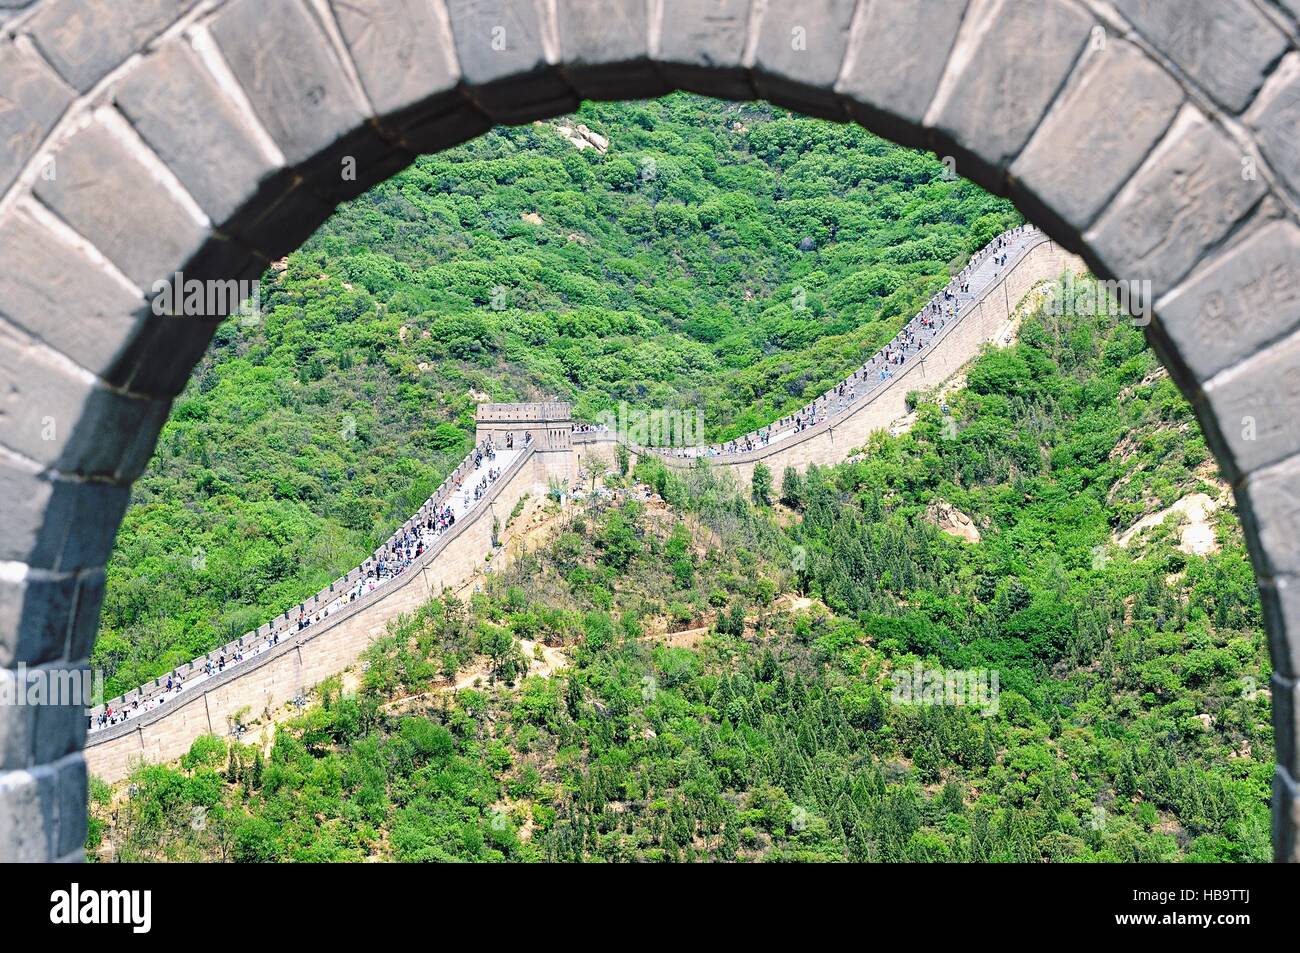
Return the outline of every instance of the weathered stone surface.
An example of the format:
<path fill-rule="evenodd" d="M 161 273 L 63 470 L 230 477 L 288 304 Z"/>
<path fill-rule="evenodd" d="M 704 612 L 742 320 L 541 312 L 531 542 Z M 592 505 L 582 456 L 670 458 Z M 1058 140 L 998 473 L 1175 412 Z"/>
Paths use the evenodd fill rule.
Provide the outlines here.
<path fill-rule="evenodd" d="M 152 171 L 98 121 L 75 134 L 56 155 L 57 175 L 51 180 L 39 179 L 35 194 L 107 257 L 140 288 L 147 291 L 158 279 L 169 278 L 176 269 L 196 255 L 206 240 L 205 227 L 160 184 Z"/>
<path fill-rule="evenodd" d="M 1270 348 L 1217 377 L 1205 386 L 1205 396 L 1222 433 L 1226 458 L 1220 460 L 1230 478 L 1234 479 L 1285 459 L 1300 450 L 1300 427 L 1295 426 L 1300 417 L 1300 340 L 1293 339 Z"/>
<path fill-rule="evenodd" d="M 1293 472 L 1285 478 L 1269 482 L 1250 482 L 1241 497 L 1244 525 L 1253 526 L 1263 531 L 1252 545 L 1262 572 L 1289 572 L 1295 561 L 1293 537 L 1285 538 L 1279 547 L 1279 535 L 1293 528 L 1300 516 L 1295 476 Z M 1261 603 L 1270 640 L 1274 670 L 1291 679 L 1300 678 L 1300 644 L 1289 644 L 1286 635 L 1300 627 L 1300 580 L 1293 576 L 1277 576 L 1260 582 Z M 1282 494 L 1281 499 L 1272 499 L 1274 493 Z"/>
<path fill-rule="evenodd" d="M 656 60 L 665 79 L 674 86 L 708 95 L 738 100 L 753 99 L 756 93 L 742 64 L 752 5 L 750 0 L 663 0 Z"/>
<path fill-rule="evenodd" d="M 979 18 L 964 27 L 943 84 L 926 120 L 934 126 L 940 145 L 950 145 L 961 159 L 963 153 L 997 174 L 1013 160 L 1030 137 L 1087 43 L 1096 22 L 1078 7 L 1055 0 L 998 0 L 970 11 Z"/>
<path fill-rule="evenodd" d="M 684 64 L 695 67 L 727 69 L 741 67 L 751 10 L 751 0 L 664 0 L 658 60 L 662 62 Z"/>
<path fill-rule="evenodd" d="M 11 322 L 110 382 L 121 383 L 118 373 L 121 354 L 145 319 L 147 308 L 144 299 L 68 243 L 26 214 L 16 213 L 0 224 L 0 308 L 0 319 Z"/>
<path fill-rule="evenodd" d="M 1248 0 L 1182 0 L 1176 4 L 1161 0 L 1111 0 L 1115 5 L 1153 45 L 1163 52 L 1225 107 L 1238 112 L 1249 103 L 1269 70 L 1286 49 L 1286 37 Z"/>
<path fill-rule="evenodd" d="M 1186 96 L 1177 82 L 1130 43 L 1107 37 L 1103 49 L 1092 51 L 1010 169 L 1013 183 L 1029 192 L 1033 204 L 1059 222 L 1082 230 L 1092 223 L 1110 198 L 1122 187 L 1172 122 Z"/>
<path fill-rule="evenodd" d="M 320 24 L 300 0 L 235 0 L 220 11 L 211 25 L 212 34 L 261 122 L 284 155 L 288 166 L 297 166 L 324 151 L 365 122 L 366 111 L 356 95 Z"/>
<path fill-rule="evenodd" d="M 0 458 L 0 508 L 5 513 L 6 531 L 0 538 L 0 562 L 16 562 L 50 568 L 56 565 L 59 557 L 61 539 L 56 541 L 41 532 L 48 516 L 68 515 L 57 512 L 50 513 L 50 505 L 55 486 L 53 482 L 40 474 L 35 466 L 22 466 Z M 66 538 L 66 529 L 60 535 Z"/>
<path fill-rule="evenodd" d="M 920 144 L 911 128 L 921 123 L 936 91 L 970 0 L 916 0 L 907 3 L 896 0 L 865 0 L 854 26 L 848 54 L 836 90 L 855 102 L 849 107 L 861 121 L 894 137 L 908 139 L 910 144 Z"/>
<path fill-rule="evenodd" d="M 41 666 L 40 677 L 48 693 L 45 702 L 36 706 L 34 746 L 34 764 L 47 764 L 83 749 L 88 730 L 86 712 L 94 700 L 85 694 L 88 687 L 87 666 L 84 661 L 61 661 Z"/>
<path fill-rule="evenodd" d="M 0 325 L 0 444 L 22 453 L 38 463 L 72 475 L 135 478 L 142 469 L 170 405 L 167 401 L 148 400 L 111 391 L 95 383 L 88 373 L 79 374 L 60 363 L 41 347 L 30 343 Z"/>
<path fill-rule="evenodd" d="M 127 3 L 88 3 L 83 0 L 45 0 L 25 26 L 50 62 L 77 90 L 86 91 L 178 18 L 196 0 L 131 0 Z"/>
<path fill-rule="evenodd" d="M 105 588 L 105 572 L 101 569 L 82 572 L 78 577 L 76 602 L 67 646 L 63 657 L 74 659 L 90 657 L 96 634 Z"/>
<path fill-rule="evenodd" d="M 83 848 L 86 840 L 88 824 L 88 774 L 85 762 L 79 753 L 61 760 L 57 778 L 58 808 L 58 856 L 76 859 Z M 80 717 L 80 721 L 84 727 L 85 719 Z"/>
<path fill-rule="evenodd" d="M 472 85 L 484 85 L 509 77 L 545 69 L 548 65 L 544 35 L 546 24 L 543 6 L 538 0 L 448 0 L 447 5 L 451 20 L 455 45 L 465 81 Z"/>
<path fill-rule="evenodd" d="M 36 726 L 36 709 L 32 706 L 3 703 L 0 707 L 0 772 L 31 768 L 34 762 Z M 17 697 L 18 685 L 17 672 L 8 668 L 0 668 L 0 691 L 7 697 Z M 0 802 L 1 810 L 4 802 Z"/>
<path fill-rule="evenodd" d="M 1300 792 L 1295 781 L 1279 766 L 1274 776 L 1272 807 L 1274 860 L 1280 863 L 1300 863 Z"/>
<path fill-rule="evenodd" d="M 409 110 L 432 98 L 445 95 L 454 90 L 460 78 L 449 28 L 432 0 L 329 0 L 365 91 L 379 116 L 388 116 Z"/>
<path fill-rule="evenodd" d="M 6 532 L 0 536 L 0 561 L 22 562 L 35 568 L 68 572 L 103 565 L 110 551 L 117 523 L 128 502 L 130 492 L 126 486 L 97 481 L 91 482 L 62 480 L 29 471 L 0 459 L 0 503 L 6 516 Z"/>
<path fill-rule="evenodd" d="M 212 221 L 223 223 L 256 194 L 263 182 L 277 170 L 273 162 L 259 147 L 246 117 L 228 100 L 185 40 L 176 38 L 149 56 L 113 91 L 116 102 L 143 139 L 177 177 Z"/>
<path fill-rule="evenodd" d="M 254 233 L 269 219 L 263 211 L 274 204 L 283 208 L 291 189 L 300 196 L 313 193 L 330 209 L 339 202 L 350 199 L 405 167 L 414 157 L 381 133 L 370 121 L 370 107 L 346 71 L 323 28 L 301 0 L 274 0 L 270 12 L 260 0 L 239 0 L 218 14 L 211 30 L 257 114 L 301 184 L 279 177 L 271 178 L 255 198 L 247 203 L 238 219 L 224 223 L 227 232 L 242 239 Z M 258 250 L 274 255 L 278 250 L 261 234 L 252 238 Z M 294 36 L 293 45 L 284 44 L 284 35 Z"/>
<path fill-rule="evenodd" d="M 577 95 L 550 66 L 546 34 L 554 29 L 542 0 L 447 0 L 457 54 L 465 82 L 473 86 L 471 96 L 497 122 L 519 122 L 570 111 L 577 106 Z"/>
<path fill-rule="evenodd" d="M 59 803 L 57 772 L 50 766 L 35 771 L 19 770 L 0 773 L 0 862 L 40 862 L 56 856 L 59 843 L 58 825 Z"/>
<path fill-rule="evenodd" d="M 1254 133 L 1262 151 L 1271 166 L 1285 181 L 1295 195 L 1300 196 L 1300 57 L 1290 57 L 1281 64 L 1260 95 L 1246 117 L 1247 123 Z"/>
<path fill-rule="evenodd" d="M 30 666 L 60 658 L 66 646 L 77 593 L 77 579 L 71 576 L 51 577 L 31 573 L 20 579 L 0 575 L 0 668 L 11 668 L 21 662 Z"/>
<path fill-rule="evenodd" d="M 650 0 L 557 0 L 557 20 L 560 54 L 569 81 L 580 97 L 611 99 L 653 96 L 667 92 L 668 88 L 649 58 Z"/>
<path fill-rule="evenodd" d="M 27 666 L 20 670 L 0 669 L 4 697 L 15 699 L 16 703 L 0 705 L 0 771 L 28 769 L 58 761 L 83 747 L 87 731 L 86 711 L 92 699 L 82 699 L 81 694 L 85 687 L 84 666 L 57 663 L 53 665 Z"/>
<path fill-rule="evenodd" d="M 4 77 L 3 92 L 0 96 L 0 194 L 10 186 L 75 95 L 34 53 L 20 48 L 12 42 L 0 43 L 0 76 Z"/>
<path fill-rule="evenodd" d="M 1243 488 L 1244 500 L 1243 515 L 1255 531 L 1260 552 L 1260 568 L 1265 576 L 1274 577 L 1279 587 L 1278 597 L 1287 618 L 1300 625 L 1300 584 L 1289 585 L 1278 576 L 1295 576 L 1300 580 L 1300 551 L 1296 550 L 1295 540 L 1300 537 L 1300 468 L 1289 464 L 1283 467 L 1248 477 Z M 1300 678 L 1300 665 L 1286 672 Z M 1300 645 L 1296 645 L 1296 660 L 1300 663 Z"/>
<path fill-rule="evenodd" d="M 1270 682 L 1271 698 L 1271 707 L 1277 751 L 1277 764 L 1282 767 L 1293 777 L 1300 774 L 1300 749 L 1297 745 L 1297 739 L 1300 735 L 1300 684 L 1275 672 Z"/>
<path fill-rule="evenodd" d="M 778 104 L 814 115 L 841 120 L 846 117 L 846 109 L 833 89 L 845 57 L 856 0 L 813 0 L 799 5 L 769 4 L 756 24 L 757 32 L 752 64 L 754 85 L 760 94 Z"/>
<path fill-rule="evenodd" d="M 562 63 L 568 68 L 647 60 L 649 55 L 649 0 L 557 0 L 558 30 Z"/>
<path fill-rule="evenodd" d="M 1169 133 L 1084 238 L 1112 276 L 1124 279 L 1151 281 L 1156 300 L 1174 288 L 1192 266 L 1256 204 L 1264 192 L 1263 183 L 1244 176 L 1241 152 L 1222 131 L 1212 125 L 1197 111 L 1188 106 L 1179 115 Z"/>
<path fill-rule="evenodd" d="M 1241 361 L 1300 326 L 1300 228 L 1285 220 L 1272 223 L 1212 258 L 1187 281 L 1157 305 L 1158 322 L 1198 381 L 1202 382 Z"/>

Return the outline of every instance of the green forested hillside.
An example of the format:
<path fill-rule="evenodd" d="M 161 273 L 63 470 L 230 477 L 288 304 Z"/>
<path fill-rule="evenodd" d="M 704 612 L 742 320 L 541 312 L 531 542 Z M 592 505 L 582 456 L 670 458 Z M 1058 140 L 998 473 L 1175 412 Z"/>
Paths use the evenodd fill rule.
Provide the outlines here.
<path fill-rule="evenodd" d="M 845 126 L 789 116 L 762 105 L 734 105 L 676 94 L 656 103 L 586 105 L 576 119 L 610 140 L 609 152 L 579 151 L 550 124 L 500 130 L 416 165 L 340 210 L 307 245 L 265 276 L 260 325 L 225 324 L 173 412 L 149 468 L 137 485 L 113 555 L 94 664 L 106 671 L 109 696 L 151 678 L 284 610 L 358 562 L 428 495 L 468 446 L 477 393 L 500 399 L 552 396 L 572 400 L 585 418 L 622 400 L 640 408 L 689 407 L 702 410 L 712 439 L 742 433 L 804 403 L 889 337 L 967 254 L 1019 219 L 1010 207 L 961 180 L 947 181 L 940 163 Z"/>
<path fill-rule="evenodd" d="M 130 859 L 337 860 L 692 860 L 1267 861 L 1271 765 L 1267 648 L 1239 526 L 1189 410 L 1132 326 L 1071 312 L 1027 318 L 1016 346 L 984 354 L 945 404 L 921 394 L 915 427 L 901 436 L 880 435 L 857 459 L 787 484 L 784 502 L 755 506 L 748 487 L 727 486 L 705 466 L 680 474 L 649 462 L 613 484 L 620 497 L 573 515 L 546 548 L 495 579 L 470 605 L 436 600 L 373 647 L 357 693 L 326 685 L 318 704 L 277 729 L 269 752 L 202 738 L 180 766 L 142 768 L 122 802 L 96 784 L 90 846 Z M 999 672 L 999 695 L 991 708 L 898 704 L 893 688 L 915 668 Z M 1118 544 L 1134 521 L 1198 491 L 1220 502 L 1203 554 L 1189 552 L 1175 518 Z M 570 667 L 520 680 L 519 638 L 562 649 Z M 956 505 L 980 531 L 980 541 L 959 540 L 935 527 L 937 503 Z M 476 661 L 486 669 L 480 684 L 450 692 L 446 676 Z"/>

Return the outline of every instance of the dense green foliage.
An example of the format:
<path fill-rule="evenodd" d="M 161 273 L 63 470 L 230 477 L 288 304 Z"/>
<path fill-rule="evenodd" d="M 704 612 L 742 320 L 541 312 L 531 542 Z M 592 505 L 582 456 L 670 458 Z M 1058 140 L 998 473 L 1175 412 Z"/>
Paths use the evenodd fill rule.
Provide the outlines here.
<path fill-rule="evenodd" d="M 649 104 L 586 104 L 577 118 L 613 140 L 607 154 L 577 150 L 550 124 L 500 129 L 447 153 L 429 157 L 348 205 L 263 281 L 261 324 L 225 323 L 175 408 L 125 519 L 111 563 L 95 664 L 106 672 L 110 696 L 156 676 L 284 611 L 354 565 L 425 499 L 469 446 L 475 397 L 573 399 L 583 420 L 624 400 L 638 408 L 702 408 L 710 436 L 725 438 L 768 422 L 820 392 L 893 334 L 968 253 L 1019 219 L 1009 205 L 946 175 L 934 158 L 894 146 L 853 127 L 794 117 L 761 105 L 730 105 L 683 94 Z"/>
<path fill-rule="evenodd" d="M 723 860 L 1266 861 L 1271 755 L 1267 653 L 1241 533 L 1188 408 L 1132 328 L 1109 319 L 1037 315 L 1026 320 L 1018 345 L 985 354 L 970 370 L 966 389 L 947 396 L 953 428 L 930 396 L 917 395 L 918 424 L 902 437 L 880 436 L 852 462 L 785 480 L 773 505 L 752 487 L 730 486 L 705 465 L 682 473 L 644 462 L 621 497 L 574 514 L 544 552 L 524 559 L 466 606 L 448 598 L 431 603 L 372 648 L 356 695 L 326 686 L 321 703 L 278 728 L 268 752 L 202 738 L 180 766 L 143 768 L 121 808 L 97 807 L 91 847 L 107 837 L 123 858 L 491 860 Z M 918 663 L 929 669 L 996 670 L 1001 688 L 992 708 L 899 704 L 890 688 Z M 1172 521 L 1119 547 L 1113 533 L 1197 490 L 1222 499 L 1212 554 L 1184 553 Z M 569 668 L 523 678 L 517 638 L 565 647 Z M 938 531 L 930 515 L 940 500 L 972 515 L 984 538 L 968 543 Z M 483 667 L 480 685 L 451 692 L 450 677 L 474 663 Z M 648 485 L 670 504 L 644 501 Z"/>

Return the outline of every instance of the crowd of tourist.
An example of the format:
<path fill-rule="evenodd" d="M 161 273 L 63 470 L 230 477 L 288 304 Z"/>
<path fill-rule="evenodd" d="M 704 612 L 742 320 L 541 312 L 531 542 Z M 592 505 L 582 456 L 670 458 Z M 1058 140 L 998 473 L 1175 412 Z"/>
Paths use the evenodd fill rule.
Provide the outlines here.
<path fill-rule="evenodd" d="M 676 457 L 719 456 L 742 453 L 764 448 L 774 442 L 800 433 L 844 412 L 861 397 L 865 397 L 928 347 L 947 325 L 962 317 L 962 307 L 976 297 L 982 288 L 996 281 L 1012 256 L 1035 231 L 1034 226 L 1026 225 L 1002 234 L 973 257 L 967 264 L 892 340 L 848 377 L 804 407 L 766 427 L 721 444 L 699 447 L 656 448 L 656 452 Z M 975 286 L 976 275 L 984 280 Z M 983 268 L 991 259 L 992 267 Z"/>
<path fill-rule="evenodd" d="M 485 497 L 504 469 L 494 465 L 500 454 L 491 436 L 478 444 L 445 485 L 425 504 L 408 525 L 396 534 L 376 555 L 358 570 L 356 581 L 324 606 L 308 613 L 302 605 L 293 619 L 288 613 L 271 626 L 271 630 L 245 646 L 246 636 L 189 671 L 188 678 L 175 670 L 151 693 L 134 699 L 129 703 L 110 704 L 89 719 L 91 732 L 115 725 L 161 706 L 180 695 L 186 687 L 218 676 L 234 665 L 266 653 L 279 644 L 283 635 L 304 630 L 327 620 L 332 615 L 402 574 L 456 523 L 458 512 L 462 517 Z M 510 453 L 515 449 L 515 433 L 505 434 L 503 451 Z M 522 434 L 523 449 L 527 449 L 534 440 L 530 431 Z"/>

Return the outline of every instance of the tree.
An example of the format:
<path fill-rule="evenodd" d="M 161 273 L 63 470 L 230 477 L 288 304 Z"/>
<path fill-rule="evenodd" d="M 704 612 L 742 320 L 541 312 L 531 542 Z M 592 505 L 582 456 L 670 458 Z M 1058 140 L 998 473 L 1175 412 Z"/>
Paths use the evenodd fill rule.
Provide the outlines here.
<path fill-rule="evenodd" d="M 640 547 L 633 528 L 621 512 L 615 511 L 608 517 L 599 537 L 599 544 L 603 552 L 603 561 L 615 569 L 625 570 L 639 551 Z"/>
<path fill-rule="evenodd" d="M 767 506 L 771 505 L 771 497 L 773 489 L 773 479 L 771 469 L 765 464 L 759 462 L 755 464 L 752 476 L 752 498 L 755 505 Z"/>
<path fill-rule="evenodd" d="M 781 488 L 781 502 L 792 509 L 799 509 L 802 504 L 802 479 L 797 469 L 792 466 L 787 466 L 783 473 Z"/>
<path fill-rule="evenodd" d="M 237 863 L 270 863 L 278 860 L 280 851 L 276 827 L 269 821 L 261 817 L 250 817 L 237 827 L 234 836 L 234 858 Z"/>
<path fill-rule="evenodd" d="M 603 455 L 596 453 L 590 453 L 584 458 L 583 467 L 592 480 L 592 491 L 598 489 L 600 477 L 608 471 L 609 465 Z M 619 449 L 627 449 L 620 444 Z"/>

